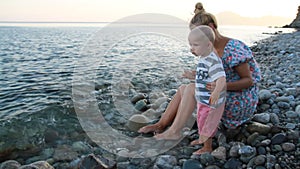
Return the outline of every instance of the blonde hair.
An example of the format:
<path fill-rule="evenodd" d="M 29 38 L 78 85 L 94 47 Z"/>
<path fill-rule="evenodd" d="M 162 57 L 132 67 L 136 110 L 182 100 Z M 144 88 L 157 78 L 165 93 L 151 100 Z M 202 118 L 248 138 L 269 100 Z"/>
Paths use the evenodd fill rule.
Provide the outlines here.
<path fill-rule="evenodd" d="M 195 13 L 195 14 L 191 20 L 189 26 L 190 28 L 194 28 L 194 27 L 202 25 L 206 25 L 213 24 L 213 25 L 217 30 L 218 24 L 217 26 L 217 21 L 214 15 L 211 14 L 206 12 L 198 12 L 200 13 Z"/>
<path fill-rule="evenodd" d="M 213 44 L 215 40 L 215 35 L 213 29 L 206 25 L 201 25 L 199 26 L 198 26 L 192 29 L 190 33 L 191 34 L 196 34 L 199 38 L 201 40 L 208 40 Z"/>
<path fill-rule="evenodd" d="M 205 10 L 201 2 L 197 2 L 199 3 L 196 3 L 194 11 L 194 14 L 203 13 L 205 12 Z"/>

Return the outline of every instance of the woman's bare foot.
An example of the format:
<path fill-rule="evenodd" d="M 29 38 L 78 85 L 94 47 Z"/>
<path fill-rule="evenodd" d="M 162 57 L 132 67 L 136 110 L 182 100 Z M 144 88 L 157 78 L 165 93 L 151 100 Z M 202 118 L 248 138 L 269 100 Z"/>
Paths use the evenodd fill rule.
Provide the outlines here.
<path fill-rule="evenodd" d="M 192 153 L 195 155 L 200 155 L 205 153 L 209 153 L 212 152 L 212 148 L 208 148 L 204 147 Z"/>
<path fill-rule="evenodd" d="M 160 125 L 161 124 L 156 123 L 156 124 L 145 126 L 139 129 L 138 132 L 141 133 L 145 133 L 154 132 L 154 134 L 158 133 L 162 133 L 164 129 L 165 128 Z"/>
<path fill-rule="evenodd" d="M 158 140 L 177 140 L 181 138 L 182 136 L 180 132 L 175 132 L 169 129 L 164 132 L 160 134 L 155 135 L 154 137 Z"/>

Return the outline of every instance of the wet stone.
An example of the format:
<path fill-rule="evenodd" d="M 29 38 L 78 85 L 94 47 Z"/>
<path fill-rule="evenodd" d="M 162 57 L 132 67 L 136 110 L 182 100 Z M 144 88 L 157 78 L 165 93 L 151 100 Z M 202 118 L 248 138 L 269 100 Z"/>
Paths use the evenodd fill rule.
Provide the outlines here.
<path fill-rule="evenodd" d="M 296 124 L 292 123 L 287 123 L 285 127 L 289 129 L 295 129 L 296 128 Z"/>
<path fill-rule="evenodd" d="M 53 169 L 55 168 L 51 166 L 48 162 L 44 161 L 39 161 L 35 162 L 29 165 L 35 166 L 39 169 Z"/>
<path fill-rule="evenodd" d="M 204 169 L 219 169 L 221 168 L 215 165 L 211 165 L 209 166 L 208 166 Z"/>
<path fill-rule="evenodd" d="M 52 129 L 47 129 L 44 134 L 45 140 L 46 143 L 50 144 L 55 143 L 58 139 L 59 141 L 60 137 L 57 131 L 56 131 Z"/>
<path fill-rule="evenodd" d="M 240 156 L 240 160 L 246 163 L 250 161 L 250 159 L 252 159 L 256 154 L 256 149 L 253 147 L 249 146 L 245 145 L 247 146 L 242 146 L 239 150 L 238 152 Z"/>
<path fill-rule="evenodd" d="M 62 145 L 60 146 L 59 146 L 55 149 L 53 157 L 56 161 L 72 161 L 72 160 L 77 158 L 78 154 L 78 153 L 73 150 L 70 146 L 66 145 Z"/>
<path fill-rule="evenodd" d="M 259 133 L 258 132 L 254 132 L 254 133 L 250 135 L 247 139 L 247 143 L 253 146 L 254 146 L 259 143 L 259 140 L 257 138 L 259 137 Z"/>
<path fill-rule="evenodd" d="M 259 146 L 257 149 L 257 153 L 260 155 L 266 155 L 266 151 L 265 147 Z"/>
<path fill-rule="evenodd" d="M 145 116 L 141 114 L 136 114 L 132 116 L 131 116 L 126 125 L 130 130 L 135 132 L 139 130 L 142 127 L 147 125 L 150 121 L 150 119 Z"/>
<path fill-rule="evenodd" d="M 278 97 L 274 100 L 277 102 L 285 102 L 289 103 L 291 99 L 290 97 L 284 96 L 280 96 L 282 97 Z"/>
<path fill-rule="evenodd" d="M 242 162 L 239 160 L 235 158 L 231 158 L 225 163 L 224 168 L 227 169 L 240 169 L 242 165 Z"/>
<path fill-rule="evenodd" d="M 141 99 L 143 100 L 139 100 L 139 101 L 135 103 L 135 109 L 139 111 L 144 111 L 148 108 L 147 105 L 147 100 L 145 99 Z"/>
<path fill-rule="evenodd" d="M 255 169 L 267 169 L 263 166 L 256 166 Z"/>
<path fill-rule="evenodd" d="M 276 125 L 280 123 L 280 121 L 278 115 L 274 113 L 270 113 L 270 119 L 271 123 Z"/>
<path fill-rule="evenodd" d="M 277 103 L 278 107 L 285 109 L 289 109 L 290 108 L 290 104 L 286 102 L 279 102 Z"/>
<path fill-rule="evenodd" d="M 295 144 L 291 143 L 283 143 L 282 145 L 282 149 L 287 152 L 295 150 L 295 146 L 296 148 Z"/>
<path fill-rule="evenodd" d="M 287 133 L 287 138 L 290 140 L 297 140 L 299 137 L 299 131 L 295 130 L 289 130 Z"/>
<path fill-rule="evenodd" d="M 273 155 L 267 155 L 267 159 L 266 166 L 268 168 L 273 168 L 275 166 L 276 162 L 276 157 Z"/>
<path fill-rule="evenodd" d="M 259 106 L 259 108 L 261 111 L 265 111 L 269 109 L 271 106 L 268 104 L 263 104 Z"/>
<path fill-rule="evenodd" d="M 86 153 L 90 152 L 90 147 L 85 143 L 81 141 L 76 141 L 78 142 L 74 142 L 72 145 L 72 149 L 77 152 L 79 153 L 88 154 Z"/>
<path fill-rule="evenodd" d="M 173 167 L 177 165 L 177 160 L 175 156 L 167 155 L 162 155 L 158 157 L 154 165 L 155 166 L 159 168 L 169 169 L 173 169 Z"/>
<path fill-rule="evenodd" d="M 131 98 L 131 101 L 133 104 L 137 104 L 135 103 L 139 101 L 147 98 L 147 94 L 143 93 L 139 93 L 137 94 Z"/>
<path fill-rule="evenodd" d="M 212 155 L 211 153 L 205 153 L 200 156 L 200 161 L 201 163 L 206 165 L 210 165 L 214 163 L 215 159 Z"/>
<path fill-rule="evenodd" d="M 19 168 L 17 169 L 40 169 L 38 167 L 31 165 L 24 165 Z"/>
<path fill-rule="evenodd" d="M 295 111 L 299 116 L 300 114 L 300 105 L 297 105 L 295 109 Z"/>
<path fill-rule="evenodd" d="M 197 160 L 191 159 L 187 160 L 183 163 L 183 165 L 182 169 L 204 169 L 204 168 L 201 163 Z"/>
<path fill-rule="evenodd" d="M 212 152 L 211 155 L 216 158 L 218 159 L 225 160 L 226 160 L 226 148 L 221 146 L 219 147 Z"/>
<path fill-rule="evenodd" d="M 0 165 L 0 169 L 17 169 L 22 165 L 20 163 L 14 160 L 9 160 L 4 162 Z"/>
<path fill-rule="evenodd" d="M 268 113 L 262 113 L 258 114 L 255 114 L 253 118 L 254 121 L 259 122 L 265 124 L 269 122 L 270 120 L 270 114 Z"/>
<path fill-rule="evenodd" d="M 78 169 L 98 168 L 105 169 L 116 169 L 117 162 L 107 159 L 103 157 L 94 155 L 95 154 L 90 154 L 82 159 L 79 165 Z"/>
<path fill-rule="evenodd" d="M 268 100 L 270 97 L 271 99 L 272 93 L 268 90 L 263 89 L 259 91 L 259 99 L 264 100 Z"/>
<path fill-rule="evenodd" d="M 260 134 L 264 134 L 262 135 L 267 134 L 268 134 L 271 129 L 271 127 L 267 125 L 256 122 L 254 122 L 250 124 L 247 126 L 247 131 L 249 131 L 251 133 L 258 132 Z"/>
<path fill-rule="evenodd" d="M 230 148 L 229 152 L 229 156 L 232 157 L 238 157 L 239 156 L 238 152 L 241 147 L 245 145 L 242 143 L 234 143 L 232 147 Z"/>
<path fill-rule="evenodd" d="M 281 89 L 285 87 L 285 85 L 284 84 L 280 82 L 276 82 L 275 86 L 278 88 L 282 88 Z"/>
<path fill-rule="evenodd" d="M 281 152 L 282 151 L 282 147 L 279 145 L 274 145 L 272 149 L 273 152 Z"/>
<path fill-rule="evenodd" d="M 280 144 L 286 141 L 287 137 L 286 139 L 286 134 L 284 133 L 277 133 L 279 134 L 275 134 L 271 139 L 271 144 L 275 145 L 276 144 Z"/>

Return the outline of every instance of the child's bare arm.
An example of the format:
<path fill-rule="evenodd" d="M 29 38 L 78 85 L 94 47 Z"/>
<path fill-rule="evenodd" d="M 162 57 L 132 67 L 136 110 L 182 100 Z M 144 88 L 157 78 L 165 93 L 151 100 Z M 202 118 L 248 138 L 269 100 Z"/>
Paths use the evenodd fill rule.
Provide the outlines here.
<path fill-rule="evenodd" d="M 226 79 L 224 76 L 219 78 L 216 81 L 216 85 L 214 89 L 211 94 L 209 101 L 210 104 L 215 104 L 219 98 L 221 91 L 223 91 L 226 86 Z"/>
<path fill-rule="evenodd" d="M 194 80 L 196 75 L 196 71 L 192 70 L 194 71 L 184 70 L 184 73 L 182 75 L 183 78 L 188 78 L 186 79 Z"/>
<path fill-rule="evenodd" d="M 219 93 L 224 90 L 224 89 L 226 86 L 226 78 L 223 76 L 221 77 L 216 80 L 216 86 L 214 90 L 215 91 Z"/>

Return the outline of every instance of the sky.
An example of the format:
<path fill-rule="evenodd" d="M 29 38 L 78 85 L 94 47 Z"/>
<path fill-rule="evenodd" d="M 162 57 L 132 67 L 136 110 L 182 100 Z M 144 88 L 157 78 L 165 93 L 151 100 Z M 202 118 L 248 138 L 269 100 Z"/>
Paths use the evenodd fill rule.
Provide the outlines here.
<path fill-rule="evenodd" d="M 58 22 L 112 22 L 127 16 L 145 13 L 160 13 L 174 16 L 187 21 L 192 17 L 194 6 L 197 2 L 202 2 L 206 11 L 215 14 L 226 11 L 230 11 L 245 17 L 279 16 L 292 20 L 296 17 L 297 9 L 300 4 L 300 0 L 220 0 L 203 0 L 199 1 L 195 0 L 0 0 L 0 21 L 15 21 Z"/>

